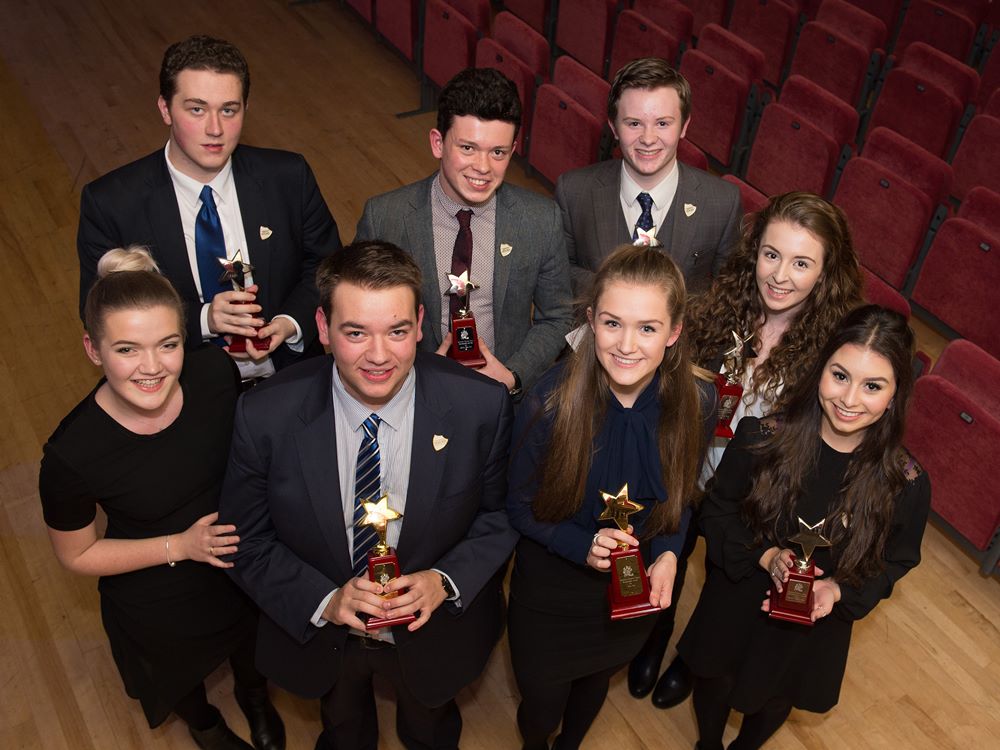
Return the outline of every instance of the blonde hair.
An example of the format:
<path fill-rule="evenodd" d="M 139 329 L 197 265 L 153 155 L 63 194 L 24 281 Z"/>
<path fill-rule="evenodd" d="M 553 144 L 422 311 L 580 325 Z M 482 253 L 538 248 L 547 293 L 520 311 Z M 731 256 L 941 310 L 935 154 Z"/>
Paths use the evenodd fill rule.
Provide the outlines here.
<path fill-rule="evenodd" d="M 112 249 L 101 257 L 97 265 L 97 279 L 88 293 L 84 308 L 84 325 L 92 340 L 98 341 L 103 334 L 107 313 L 128 309 L 146 309 L 160 305 L 173 309 L 177 313 L 182 337 L 185 333 L 184 318 L 184 306 L 177 292 L 167 279 L 160 274 L 158 266 L 147 248 L 135 244 L 129 247 Z"/>

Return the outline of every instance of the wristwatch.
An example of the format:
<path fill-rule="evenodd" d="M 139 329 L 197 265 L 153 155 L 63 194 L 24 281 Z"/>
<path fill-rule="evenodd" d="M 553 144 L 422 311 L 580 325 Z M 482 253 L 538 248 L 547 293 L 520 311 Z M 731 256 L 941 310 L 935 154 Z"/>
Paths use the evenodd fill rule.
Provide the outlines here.
<path fill-rule="evenodd" d="M 516 371 L 511 370 L 514 380 L 514 386 L 509 391 L 509 395 L 512 397 L 516 397 L 520 395 L 523 389 L 521 379 Z"/>
<path fill-rule="evenodd" d="M 453 587 L 448 577 L 444 574 L 440 573 L 441 580 L 443 588 L 446 594 L 446 600 L 454 599 L 458 594 Z"/>

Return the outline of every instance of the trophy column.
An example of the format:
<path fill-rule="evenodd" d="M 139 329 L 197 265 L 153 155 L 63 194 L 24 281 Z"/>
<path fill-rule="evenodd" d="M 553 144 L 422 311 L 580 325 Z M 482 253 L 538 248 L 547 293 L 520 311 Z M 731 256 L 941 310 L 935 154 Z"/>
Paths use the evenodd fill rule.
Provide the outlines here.
<path fill-rule="evenodd" d="M 650 603 L 650 587 L 648 577 L 639 548 L 620 542 L 610 555 L 611 567 L 611 582 L 608 587 L 608 595 L 610 610 L 610 619 L 615 620 L 632 618 L 662 611 Z M 628 516 L 642 510 L 644 506 L 629 499 L 628 494 L 628 485 L 624 484 L 616 495 L 601 491 L 606 507 L 599 520 L 612 520 L 620 530 L 626 531 L 629 525 Z"/>

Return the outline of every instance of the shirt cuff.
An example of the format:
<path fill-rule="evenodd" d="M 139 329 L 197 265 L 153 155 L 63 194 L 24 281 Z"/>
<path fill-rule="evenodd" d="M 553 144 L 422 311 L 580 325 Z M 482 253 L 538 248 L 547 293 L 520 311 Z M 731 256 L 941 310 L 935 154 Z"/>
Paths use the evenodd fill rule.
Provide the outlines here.
<path fill-rule="evenodd" d="M 212 333 L 209 328 L 208 315 L 209 315 L 210 303 L 206 303 L 202 305 L 200 316 L 200 326 L 202 337 L 205 340 L 215 338 L 215 334 Z"/>
<path fill-rule="evenodd" d="M 319 606 L 310 619 L 310 622 L 317 627 L 323 627 L 329 622 L 321 617 L 332 597 L 338 589 L 334 589 L 322 600 Z"/>
<path fill-rule="evenodd" d="M 273 317 L 272 321 L 279 318 L 285 318 L 291 322 L 295 330 L 295 334 L 289 338 L 285 339 L 284 344 L 288 346 L 291 350 L 297 353 L 301 353 L 304 349 L 304 343 L 302 339 L 302 332 L 301 328 L 295 319 L 288 315 L 284 314 L 280 314 Z"/>

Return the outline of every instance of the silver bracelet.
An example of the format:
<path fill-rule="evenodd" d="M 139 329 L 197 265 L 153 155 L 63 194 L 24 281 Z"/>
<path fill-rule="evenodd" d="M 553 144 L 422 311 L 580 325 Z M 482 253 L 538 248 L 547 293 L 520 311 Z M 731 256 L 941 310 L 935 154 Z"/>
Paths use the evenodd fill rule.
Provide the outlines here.
<path fill-rule="evenodd" d="M 169 567 L 175 567 L 177 562 L 170 560 L 170 552 L 169 535 L 165 535 L 165 541 L 166 561 Z"/>

